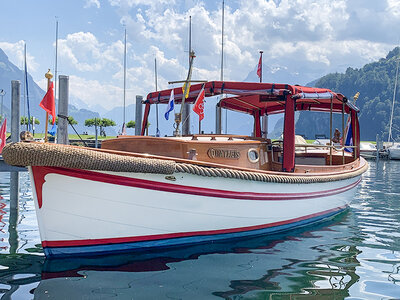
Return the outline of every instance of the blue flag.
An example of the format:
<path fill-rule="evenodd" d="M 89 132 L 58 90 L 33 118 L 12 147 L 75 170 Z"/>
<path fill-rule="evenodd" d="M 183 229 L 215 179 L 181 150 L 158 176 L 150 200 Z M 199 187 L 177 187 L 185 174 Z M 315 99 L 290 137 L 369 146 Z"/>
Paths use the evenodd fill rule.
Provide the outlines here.
<path fill-rule="evenodd" d="M 174 89 L 172 89 L 166 112 L 165 113 L 165 117 L 167 121 L 169 118 L 169 113 L 174 110 Z"/>
<path fill-rule="evenodd" d="M 350 120 L 349 123 L 347 127 L 346 137 L 345 142 L 345 146 L 353 146 L 353 139 L 352 124 Z M 345 151 L 353 153 L 353 148 L 345 148 Z"/>
<path fill-rule="evenodd" d="M 55 122 L 52 127 L 48 132 L 48 134 L 52 135 L 50 136 L 55 136 L 55 135 L 57 131 L 57 126 Z"/>

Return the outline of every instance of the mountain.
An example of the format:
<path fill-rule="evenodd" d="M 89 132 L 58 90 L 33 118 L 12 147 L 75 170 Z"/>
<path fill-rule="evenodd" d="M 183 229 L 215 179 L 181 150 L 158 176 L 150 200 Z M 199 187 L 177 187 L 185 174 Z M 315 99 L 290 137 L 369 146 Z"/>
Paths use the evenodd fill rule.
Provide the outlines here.
<path fill-rule="evenodd" d="M 361 132 L 361 140 L 375 140 L 378 134 L 380 139 L 387 140 L 388 136 L 390 117 L 391 113 L 396 73 L 396 63 L 400 56 L 400 48 L 398 46 L 388 53 L 386 57 L 372 63 L 367 64 L 359 69 L 348 68 L 345 73 L 339 73 L 329 74 L 317 80 L 313 86 L 327 88 L 343 94 L 351 100 L 357 91 L 361 93 L 355 105 L 360 109 L 359 117 Z M 296 124 L 296 132 L 302 133 L 313 139 L 315 134 L 324 134 L 329 137 L 329 115 L 321 113 L 309 112 L 301 112 L 298 122 Z M 392 132 L 394 139 L 400 140 L 400 91 L 397 87 L 396 98 L 394 109 L 393 128 Z M 334 127 L 341 129 L 341 115 L 335 115 L 334 122 Z"/>
<path fill-rule="evenodd" d="M 0 51 L 0 89 L 3 89 L 6 93 L 3 100 L 3 110 L 6 117 L 10 119 L 11 95 L 11 80 L 19 80 L 21 83 L 21 105 L 20 112 L 21 116 L 27 115 L 27 106 L 24 102 L 24 72 L 10 62 L 7 56 L 1 48 Z M 38 118 L 41 123 L 40 125 L 35 125 L 35 132 L 44 132 L 45 112 L 39 105 L 40 101 L 42 100 L 45 93 L 34 81 L 28 72 L 28 79 L 30 110 L 30 115 Z M 79 122 L 74 126 L 79 134 L 85 131 L 94 132 L 94 129 L 85 127 L 84 122 L 85 119 L 96 117 L 100 117 L 99 113 L 88 109 L 82 109 L 70 104 L 69 107 L 69 115 Z M 83 103 L 80 99 L 75 99 L 75 103 Z M 74 133 L 72 128 L 68 128 L 70 133 Z"/>

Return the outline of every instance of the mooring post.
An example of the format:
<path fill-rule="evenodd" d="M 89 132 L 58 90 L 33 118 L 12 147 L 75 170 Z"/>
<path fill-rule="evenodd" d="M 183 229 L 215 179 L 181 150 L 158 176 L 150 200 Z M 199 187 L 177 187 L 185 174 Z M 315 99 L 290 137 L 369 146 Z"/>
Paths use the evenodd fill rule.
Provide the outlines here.
<path fill-rule="evenodd" d="M 136 103 L 135 122 L 135 135 L 141 135 L 142 123 L 142 104 L 143 96 L 137 95 L 136 98 Z"/>
<path fill-rule="evenodd" d="M 57 144 L 69 144 L 68 131 L 68 120 L 62 116 L 68 117 L 69 90 L 69 76 L 61 75 L 59 77 L 59 95 L 58 112 L 59 118 L 58 116 Z"/>
<path fill-rule="evenodd" d="M 379 136 L 377 133 L 376 138 L 376 162 L 380 161 L 379 160 L 380 154 L 380 147 Z"/>
<path fill-rule="evenodd" d="M 18 246 L 18 238 L 16 232 L 16 228 L 18 220 L 19 202 L 19 172 L 10 172 L 10 204 L 9 233 L 10 253 L 15 253 Z M 20 138 L 19 132 L 20 130 L 20 81 L 13 80 L 11 83 L 11 142 L 19 142 Z"/>
<path fill-rule="evenodd" d="M 19 142 L 20 138 L 20 95 L 20 81 L 13 80 L 11 83 L 11 142 Z M 19 172 L 10 172 L 10 210 L 14 209 L 18 210 L 19 176 Z"/>
<path fill-rule="evenodd" d="M 215 130 L 216 134 L 221 134 L 222 115 L 222 110 L 219 103 L 216 106 L 216 121 Z"/>

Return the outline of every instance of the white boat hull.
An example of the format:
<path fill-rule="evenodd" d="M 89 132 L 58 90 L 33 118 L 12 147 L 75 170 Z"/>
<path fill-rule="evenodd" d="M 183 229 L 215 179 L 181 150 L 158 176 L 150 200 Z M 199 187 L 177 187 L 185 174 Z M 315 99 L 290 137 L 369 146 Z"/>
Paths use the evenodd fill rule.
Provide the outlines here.
<path fill-rule="evenodd" d="M 173 177 L 159 174 L 123 173 L 78 170 L 48 167 L 28 167 L 33 183 L 35 204 L 42 243 L 46 256 L 57 256 L 94 254 L 197 243 L 271 233 L 306 225 L 333 216 L 347 207 L 355 192 L 355 187 L 360 181 L 360 176 L 343 180 L 321 183 L 296 184 L 263 182 L 224 178 L 212 178 L 177 172 Z"/>
<path fill-rule="evenodd" d="M 389 153 L 389 158 L 395 160 L 400 160 L 400 147 L 397 146 L 396 148 L 392 147 L 388 149 Z"/>

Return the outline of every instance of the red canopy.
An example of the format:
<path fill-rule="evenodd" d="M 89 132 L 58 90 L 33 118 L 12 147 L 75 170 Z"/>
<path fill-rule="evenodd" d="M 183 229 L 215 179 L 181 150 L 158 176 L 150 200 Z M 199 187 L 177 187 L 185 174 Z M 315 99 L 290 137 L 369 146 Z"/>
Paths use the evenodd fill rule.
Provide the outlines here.
<path fill-rule="evenodd" d="M 262 115 L 280 113 L 284 112 L 286 95 L 291 95 L 291 98 L 295 100 L 297 110 L 330 111 L 332 104 L 333 112 L 342 112 L 343 102 L 346 114 L 353 110 L 358 111 L 358 109 L 349 102 L 346 97 L 339 93 L 335 93 L 328 89 L 316 88 L 294 85 L 269 83 L 235 82 L 210 81 L 205 84 L 205 96 L 208 97 L 223 94 L 228 95 L 220 101 L 221 107 L 254 115 L 256 111 Z M 145 102 L 149 104 L 162 103 L 168 103 L 171 92 L 171 88 L 163 91 L 149 93 Z M 204 84 L 195 84 L 190 87 L 189 97 L 186 100 L 187 103 L 194 103 L 203 85 Z M 182 88 L 174 88 L 175 103 L 181 103 L 183 94 Z"/>

